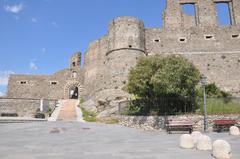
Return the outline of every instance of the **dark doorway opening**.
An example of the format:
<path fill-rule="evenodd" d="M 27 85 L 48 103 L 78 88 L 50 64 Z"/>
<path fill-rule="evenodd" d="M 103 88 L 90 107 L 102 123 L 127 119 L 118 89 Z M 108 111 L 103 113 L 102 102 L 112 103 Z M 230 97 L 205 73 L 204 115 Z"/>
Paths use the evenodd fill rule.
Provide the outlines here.
<path fill-rule="evenodd" d="M 72 99 L 78 99 L 79 95 L 78 94 L 78 87 L 71 87 L 69 91 L 69 98 Z"/>

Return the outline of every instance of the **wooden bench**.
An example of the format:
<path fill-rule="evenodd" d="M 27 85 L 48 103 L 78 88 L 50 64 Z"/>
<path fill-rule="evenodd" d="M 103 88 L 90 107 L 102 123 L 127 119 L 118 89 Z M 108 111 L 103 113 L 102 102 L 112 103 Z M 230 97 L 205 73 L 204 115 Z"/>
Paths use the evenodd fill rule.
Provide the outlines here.
<path fill-rule="evenodd" d="M 230 127 L 235 125 L 236 123 L 237 125 L 237 121 L 236 120 L 232 120 L 225 119 L 221 120 L 215 120 L 213 121 L 214 125 L 213 126 L 213 131 L 220 132 L 225 131 L 229 131 Z"/>
<path fill-rule="evenodd" d="M 16 113 L 11 113 L 13 112 L 9 113 L 1 113 L 0 116 L 3 117 L 18 117 L 18 114 Z"/>
<path fill-rule="evenodd" d="M 193 122 L 188 120 L 167 120 L 165 125 L 166 127 L 166 129 L 169 134 L 173 131 L 187 131 L 191 134 L 193 130 Z"/>

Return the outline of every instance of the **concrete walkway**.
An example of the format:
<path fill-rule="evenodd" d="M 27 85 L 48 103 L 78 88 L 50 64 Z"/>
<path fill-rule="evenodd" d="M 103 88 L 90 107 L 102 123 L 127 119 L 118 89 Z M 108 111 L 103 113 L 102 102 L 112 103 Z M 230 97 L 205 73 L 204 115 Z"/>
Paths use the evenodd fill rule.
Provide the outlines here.
<path fill-rule="evenodd" d="M 181 134 L 173 134 L 169 135 L 161 132 L 146 132 L 117 125 L 110 125 L 91 123 L 67 122 L 42 122 L 38 123 L 5 124 L 0 124 L 0 158 L 3 159 L 78 159 L 213 159 L 210 151 L 187 150 L 179 148 L 179 138 Z M 240 136 L 231 136 L 226 133 L 212 133 L 214 134 L 209 134 L 213 140 L 219 139 L 223 139 L 229 142 L 232 147 L 233 159 L 240 159 Z"/>
<path fill-rule="evenodd" d="M 76 107 L 78 104 L 79 103 L 78 100 L 66 100 L 64 101 L 58 116 L 57 120 L 62 121 L 77 121 L 77 116 Z"/>

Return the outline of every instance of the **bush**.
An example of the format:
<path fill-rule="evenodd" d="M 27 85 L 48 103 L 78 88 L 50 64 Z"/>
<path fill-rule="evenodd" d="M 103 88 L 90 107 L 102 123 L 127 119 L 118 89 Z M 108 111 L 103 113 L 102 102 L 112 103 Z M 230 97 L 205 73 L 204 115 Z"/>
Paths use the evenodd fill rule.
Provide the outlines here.
<path fill-rule="evenodd" d="M 91 112 L 89 112 L 85 109 L 81 107 L 81 108 L 83 115 L 83 119 L 88 122 L 96 122 L 97 121 L 96 118 L 96 114 Z"/>
<path fill-rule="evenodd" d="M 80 104 L 84 103 L 85 101 L 85 100 L 82 96 L 80 99 Z"/>
<path fill-rule="evenodd" d="M 230 98 L 231 96 L 231 94 L 222 90 L 214 83 L 209 83 L 211 84 L 207 84 L 205 87 L 205 89 L 207 97 L 216 98 Z M 201 97 L 203 97 L 203 89 L 202 87 L 198 89 L 198 95 Z"/>
<path fill-rule="evenodd" d="M 199 72 L 194 65 L 182 57 L 173 56 L 163 57 L 156 55 L 157 56 L 145 57 L 140 59 L 137 63 L 136 67 L 130 70 L 129 77 L 128 76 L 129 81 L 125 89 L 131 94 L 135 95 L 133 100 L 130 103 L 129 109 L 127 113 L 134 114 L 144 115 L 155 114 L 175 114 L 183 112 L 191 112 L 196 109 L 194 106 L 196 102 L 195 98 L 196 90 L 196 86 L 199 82 L 200 73 Z"/>
<path fill-rule="evenodd" d="M 35 114 L 35 118 L 44 119 L 45 119 L 45 114 L 40 112 L 38 112 Z"/>

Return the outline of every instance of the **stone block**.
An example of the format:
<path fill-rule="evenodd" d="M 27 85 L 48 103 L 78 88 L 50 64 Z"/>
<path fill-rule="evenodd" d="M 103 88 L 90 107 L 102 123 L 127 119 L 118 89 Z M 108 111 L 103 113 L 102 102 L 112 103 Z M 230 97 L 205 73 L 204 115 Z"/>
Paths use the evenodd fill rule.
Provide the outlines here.
<path fill-rule="evenodd" d="M 230 159 L 232 155 L 231 148 L 230 144 L 226 141 L 222 140 L 216 140 L 215 142 L 214 140 L 213 147 L 213 156 L 218 159 Z"/>
<path fill-rule="evenodd" d="M 194 148 L 194 139 L 191 135 L 187 134 L 183 134 L 180 138 L 180 147 L 186 149 L 190 149 Z"/>
<path fill-rule="evenodd" d="M 197 143 L 196 147 L 197 149 L 198 150 L 207 151 L 208 150 L 212 150 L 212 141 L 210 137 L 206 135 L 202 135 L 198 138 Z"/>
<path fill-rule="evenodd" d="M 230 128 L 230 132 L 229 130 L 230 135 L 232 135 L 236 136 L 240 135 L 240 132 L 238 127 L 237 126 L 233 126 L 231 127 Z"/>
<path fill-rule="evenodd" d="M 202 135 L 202 133 L 198 131 L 193 131 L 195 132 L 192 132 L 191 136 L 192 136 L 194 140 L 194 144 L 196 144 L 198 140 Z"/>

